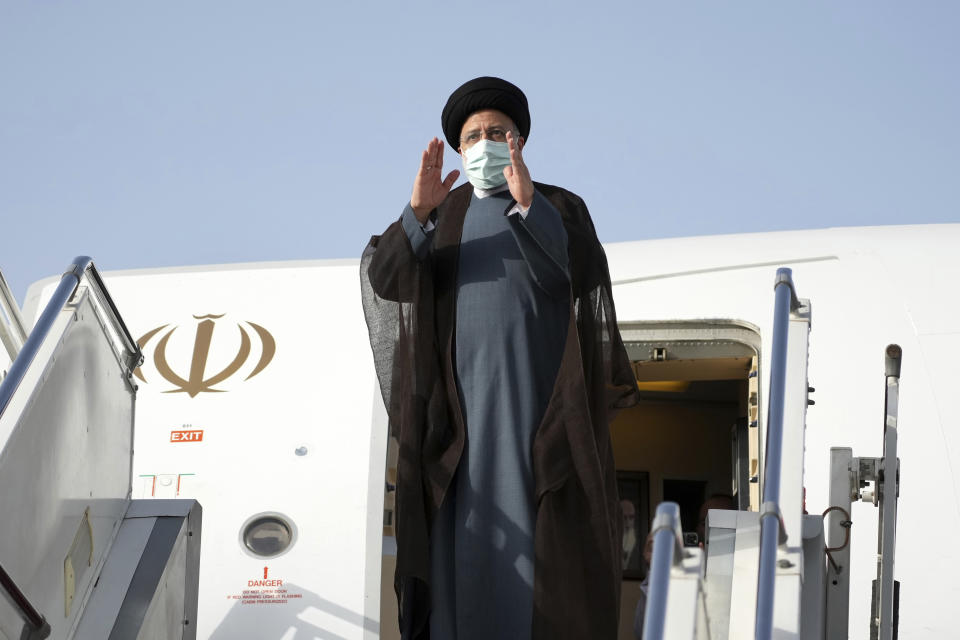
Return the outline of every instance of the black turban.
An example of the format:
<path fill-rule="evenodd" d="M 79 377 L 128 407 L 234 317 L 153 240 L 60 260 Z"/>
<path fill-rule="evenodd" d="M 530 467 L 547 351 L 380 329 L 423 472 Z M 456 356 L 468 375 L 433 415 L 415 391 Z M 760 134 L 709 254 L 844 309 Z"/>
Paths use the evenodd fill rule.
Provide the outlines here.
<path fill-rule="evenodd" d="M 520 89 L 511 83 L 497 77 L 479 77 L 465 83 L 452 93 L 443 109 L 441 118 L 442 128 L 448 143 L 452 149 L 458 149 L 460 145 L 460 133 L 465 122 L 473 112 L 488 109 L 494 109 L 502 112 L 511 118 L 518 128 L 519 135 L 528 138 L 530 126 L 530 115 L 526 97 Z"/>

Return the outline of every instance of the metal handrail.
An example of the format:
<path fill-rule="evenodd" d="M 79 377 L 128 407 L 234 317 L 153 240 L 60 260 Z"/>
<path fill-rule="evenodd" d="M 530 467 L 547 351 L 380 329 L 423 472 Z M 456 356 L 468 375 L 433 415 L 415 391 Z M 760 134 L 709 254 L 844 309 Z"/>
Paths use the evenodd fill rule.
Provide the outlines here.
<path fill-rule="evenodd" d="M 124 349 L 130 354 L 130 360 L 126 363 L 131 373 L 143 363 L 143 356 L 139 345 L 132 335 L 125 323 L 112 297 L 107 289 L 100 273 L 96 268 L 91 258 L 82 256 L 75 259 L 75 265 L 80 261 L 86 261 L 87 265 L 84 269 L 93 285 L 93 291 L 102 305 L 110 310 L 110 319 L 117 333 L 123 342 Z"/>
<path fill-rule="evenodd" d="M 879 505 L 877 569 L 876 589 L 872 608 L 876 613 L 871 622 L 871 632 L 876 629 L 879 640 L 887 640 L 896 637 L 896 615 L 894 602 L 896 589 L 894 575 L 897 504 L 899 492 L 899 464 L 897 452 L 900 382 L 902 359 L 902 348 L 896 344 L 890 344 L 885 349 L 884 445 L 883 449 L 882 480 L 878 478 L 875 489 Z"/>
<path fill-rule="evenodd" d="M 670 574 L 673 566 L 681 564 L 684 555 L 679 505 L 672 502 L 664 502 L 658 506 L 651 531 L 654 541 L 646 606 L 644 616 L 643 639 L 648 640 L 662 640 L 665 625 Z"/>
<path fill-rule="evenodd" d="M 75 259 L 68 270 L 64 273 L 58 286 L 13 363 L 7 375 L 0 384 L 0 416 L 2 416 L 44 343 L 62 309 L 71 299 L 85 276 L 98 299 L 109 312 L 110 320 L 130 355 L 128 365 L 131 371 L 143 361 L 141 351 L 124 323 L 91 258 L 81 255 Z M 0 565 L 0 586 L 17 609 L 24 620 L 34 631 L 29 637 L 44 638 L 44 628 L 49 635 L 49 627 L 43 617 L 18 587 L 6 571 Z"/>
<path fill-rule="evenodd" d="M 781 518 L 779 505 L 785 395 L 786 389 L 788 335 L 791 311 L 798 309 L 800 305 L 792 280 L 792 271 L 788 268 L 780 268 L 777 272 L 775 287 L 774 321 L 769 394 L 762 505 L 760 516 L 761 533 L 755 626 L 755 636 L 757 640 L 769 640 L 772 635 L 777 546 L 780 542 L 781 528 Z"/>
<path fill-rule="evenodd" d="M 91 258 L 86 256 L 78 256 L 63 275 L 59 284 L 12 365 L 6 377 L 0 385 L 0 415 L 2 415 L 19 386 L 63 307 L 71 298 L 86 275 L 98 300 L 109 312 L 111 322 L 124 343 L 125 349 L 131 354 L 130 361 L 126 363 L 131 371 L 142 362 L 142 352 L 123 321 Z"/>
<path fill-rule="evenodd" d="M 34 631 L 27 637 L 40 639 L 45 638 L 49 635 L 50 631 L 49 625 L 39 611 L 30 603 L 28 599 L 5 570 L 0 565 L 0 584 L 12 604 L 17 608 L 26 625 Z"/>
<path fill-rule="evenodd" d="M 6 349 L 11 361 L 15 359 L 26 338 L 26 332 L 22 317 L 14 296 L 1 271 L 0 274 L 0 309 L 7 318 L 7 323 L 0 316 L 0 341 Z"/>

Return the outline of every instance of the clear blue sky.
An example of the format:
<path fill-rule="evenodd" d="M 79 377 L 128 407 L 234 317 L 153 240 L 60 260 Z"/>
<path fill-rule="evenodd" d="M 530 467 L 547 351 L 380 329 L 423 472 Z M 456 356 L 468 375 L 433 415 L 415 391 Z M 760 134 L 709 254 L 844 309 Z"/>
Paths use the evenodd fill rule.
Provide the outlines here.
<path fill-rule="evenodd" d="M 60 272 L 76 254 L 91 254 L 102 269 L 268 260 L 353 257 L 402 210 L 425 142 L 440 133 L 439 112 L 452 89 L 477 74 L 505 76 L 527 92 L 533 123 L 525 157 L 536 180 L 565 186 L 586 198 L 602 241 L 833 226 L 960 221 L 960 2 L 921 2 L 530 3 L 302 2 L 0 2 L 0 266 L 21 302 L 29 282 Z M 459 167 L 458 157 L 448 152 L 447 169 Z"/>

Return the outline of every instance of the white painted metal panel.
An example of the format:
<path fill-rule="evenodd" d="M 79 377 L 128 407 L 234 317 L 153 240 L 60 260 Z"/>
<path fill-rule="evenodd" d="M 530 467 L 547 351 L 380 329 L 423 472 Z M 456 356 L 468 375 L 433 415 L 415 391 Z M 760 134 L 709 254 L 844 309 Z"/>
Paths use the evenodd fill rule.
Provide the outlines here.
<path fill-rule="evenodd" d="M 735 511 L 710 509 L 707 516 L 708 544 L 706 548 L 707 558 L 705 584 L 705 597 L 711 640 L 727 640 L 729 632 L 731 609 L 731 589 L 733 577 L 738 513 Z"/>
<path fill-rule="evenodd" d="M 684 549 L 684 556 L 679 565 L 675 565 L 671 568 L 669 589 L 663 635 L 664 640 L 697 640 L 708 637 L 709 632 L 707 622 L 702 580 L 703 572 L 703 551 L 696 548 Z"/>
<path fill-rule="evenodd" d="M 5 441 L 0 460 L 0 562 L 50 624 L 54 640 L 66 638 L 84 602 L 129 499 L 133 413 L 133 396 L 104 328 L 85 289 L 80 289 L 72 304 L 61 311 L 13 398 L 0 418 L 0 443 Z M 68 614 L 65 606 L 64 563 L 88 509 L 92 536 L 92 566 L 75 565 L 75 594 Z"/>
<path fill-rule="evenodd" d="M 843 640 L 847 638 L 849 623 L 849 599 L 850 563 L 849 530 L 841 524 L 847 521 L 852 511 L 853 492 L 860 489 L 853 484 L 853 453 L 850 448 L 834 447 L 831 452 L 831 505 L 837 508 L 829 513 L 825 519 L 826 531 L 826 547 L 832 549 L 829 556 L 831 560 L 827 567 L 827 592 L 825 600 L 825 640 Z"/>
<path fill-rule="evenodd" d="M 825 640 L 825 622 L 826 592 L 824 523 L 819 515 L 808 515 L 803 517 L 803 572 L 801 622 L 801 639 L 806 640 Z"/>
<path fill-rule="evenodd" d="M 760 532 L 759 515 L 754 512 L 738 512 L 737 517 L 730 602 L 729 631 L 727 637 L 733 640 L 742 640 L 754 637 L 756 613 Z"/>
<path fill-rule="evenodd" d="M 773 640 L 799 640 L 800 636 L 802 589 L 803 558 L 800 545 L 796 551 L 790 550 L 778 549 L 778 565 L 775 581 L 775 596 L 773 616 L 773 629 L 772 636 Z"/>
<path fill-rule="evenodd" d="M 779 506 L 781 511 L 783 527 L 787 537 L 787 545 L 790 549 L 799 551 L 802 546 L 802 531 L 805 441 L 807 402 L 808 341 L 810 334 L 810 310 L 808 306 L 790 319 L 787 349 L 786 394 L 784 400 L 784 411 Z"/>

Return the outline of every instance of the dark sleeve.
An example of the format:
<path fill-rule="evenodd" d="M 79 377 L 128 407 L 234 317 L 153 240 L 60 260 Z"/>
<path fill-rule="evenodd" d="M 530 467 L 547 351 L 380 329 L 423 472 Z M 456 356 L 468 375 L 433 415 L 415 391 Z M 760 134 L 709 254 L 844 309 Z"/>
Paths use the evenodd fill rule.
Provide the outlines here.
<path fill-rule="evenodd" d="M 536 283 L 552 297 L 561 298 L 567 295 L 570 281 L 569 274 L 568 240 L 561 216 L 553 204 L 542 195 L 539 191 L 535 191 L 533 201 L 525 217 L 518 213 L 509 216 L 512 229 L 520 249 Z"/>
<path fill-rule="evenodd" d="M 399 220 L 390 225 L 382 235 L 372 238 L 367 251 L 371 254 L 368 270 L 369 283 L 374 292 L 381 298 L 397 302 L 407 302 L 420 265 L 427 259 L 430 253 L 434 231 L 424 232 L 408 202 Z"/>
<path fill-rule="evenodd" d="M 409 241 L 414 254 L 420 261 L 424 260 L 428 255 L 432 246 L 432 240 L 435 230 L 433 224 L 433 213 L 428 224 L 430 230 L 426 231 L 417 218 L 409 202 L 405 207 L 401 217 L 401 223 Z"/>

